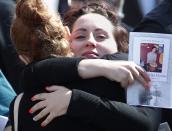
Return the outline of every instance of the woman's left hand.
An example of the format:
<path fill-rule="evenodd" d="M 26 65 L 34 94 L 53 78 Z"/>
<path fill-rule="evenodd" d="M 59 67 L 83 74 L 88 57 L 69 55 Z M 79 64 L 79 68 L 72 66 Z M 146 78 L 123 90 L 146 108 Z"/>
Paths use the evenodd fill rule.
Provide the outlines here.
<path fill-rule="evenodd" d="M 49 86 L 51 87 L 46 87 L 46 91 L 47 90 L 51 93 L 41 93 L 36 95 L 32 97 L 32 101 L 34 101 L 41 100 L 41 101 L 34 105 L 29 111 L 31 113 L 33 113 L 41 109 L 42 109 L 42 111 L 32 119 L 35 121 L 37 121 L 46 116 L 47 116 L 45 120 L 41 123 L 42 128 L 43 127 L 50 123 L 53 119 L 59 116 L 66 114 L 70 101 L 72 93 L 72 91 L 62 86 Z"/>

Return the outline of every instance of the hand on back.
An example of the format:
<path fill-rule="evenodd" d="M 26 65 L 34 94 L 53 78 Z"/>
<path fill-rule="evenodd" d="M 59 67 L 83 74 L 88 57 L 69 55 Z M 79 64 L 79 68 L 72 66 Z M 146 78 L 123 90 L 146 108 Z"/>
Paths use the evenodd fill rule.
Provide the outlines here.
<path fill-rule="evenodd" d="M 35 121 L 37 121 L 46 116 L 47 116 L 43 122 L 41 124 L 42 127 L 46 126 L 49 123 L 55 118 L 62 115 L 66 114 L 68 108 L 72 93 L 72 91 L 62 86 L 51 86 L 46 88 L 49 93 L 41 93 L 36 95 L 32 97 L 32 101 L 37 101 L 41 100 L 41 101 L 34 105 L 29 111 L 31 113 L 33 113 L 41 109 L 41 111 L 32 119 Z"/>

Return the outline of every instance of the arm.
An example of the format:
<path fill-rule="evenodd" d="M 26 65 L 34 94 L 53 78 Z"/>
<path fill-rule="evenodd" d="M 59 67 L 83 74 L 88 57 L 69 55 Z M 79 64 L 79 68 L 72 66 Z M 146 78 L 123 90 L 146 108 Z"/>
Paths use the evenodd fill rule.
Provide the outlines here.
<path fill-rule="evenodd" d="M 40 113 L 33 118 L 36 122 L 45 116 L 47 116 L 47 117 L 40 125 L 45 126 L 53 120 L 54 118 L 65 114 L 70 117 L 76 119 L 81 120 L 85 123 L 89 125 L 94 125 L 92 126 L 96 129 L 109 130 L 109 131 L 118 130 L 124 130 L 126 129 L 134 131 L 157 131 L 158 125 L 159 127 L 160 117 L 160 109 L 151 108 L 145 107 L 136 107 L 127 105 L 126 103 L 118 102 L 114 100 L 110 100 L 106 98 L 100 97 L 80 90 L 74 89 L 72 91 L 64 87 L 58 86 L 53 86 L 48 89 L 50 91 L 54 91 L 54 92 L 47 94 L 48 93 L 43 93 L 40 95 L 36 95 L 33 100 L 34 101 L 39 100 L 43 100 L 31 108 L 30 113 L 34 113 L 34 112 L 43 108 L 44 108 Z M 61 99 L 61 101 L 58 100 Z"/>
<path fill-rule="evenodd" d="M 143 130 L 144 131 L 156 131 L 159 125 L 160 121 L 160 109 L 144 107 L 136 107 L 127 105 L 127 104 L 115 101 L 111 101 L 104 98 L 101 98 L 91 94 L 78 90 L 73 89 L 75 90 L 72 91 L 72 95 L 67 114 L 68 115 L 72 117 L 81 118 L 81 119 L 86 121 L 91 124 L 95 125 L 96 127 L 100 127 L 104 129 L 105 130 L 110 130 L 108 131 L 115 130 L 124 130 L 126 129 L 134 131 L 139 131 Z"/>
<path fill-rule="evenodd" d="M 95 77 L 102 76 L 107 78 L 113 81 L 120 82 L 123 87 L 127 86 L 132 83 L 135 79 L 139 80 L 143 85 L 147 86 L 147 82 L 150 80 L 147 75 L 145 71 L 137 65 L 132 62 L 122 61 L 112 61 L 100 59 L 86 59 L 82 60 L 82 58 L 57 57 L 59 58 L 52 58 L 48 59 L 38 62 L 30 64 L 23 72 L 22 82 L 22 87 L 25 87 L 25 90 L 30 91 L 32 86 L 32 88 L 36 88 L 40 87 L 44 88 L 45 86 L 56 85 L 64 85 L 65 83 L 69 83 L 78 81 L 82 79 L 94 78 Z M 115 76 L 118 75 L 118 77 Z"/>
<path fill-rule="evenodd" d="M 81 79 L 78 74 L 77 67 L 78 64 L 81 59 L 82 58 L 73 58 L 63 57 L 60 57 L 56 58 L 51 58 L 43 60 L 38 62 L 32 63 L 26 67 L 23 71 L 22 76 L 22 82 L 21 87 L 24 87 L 24 91 L 28 91 L 35 88 L 45 88 L 45 86 L 56 84 L 61 84 L 73 82 Z"/>

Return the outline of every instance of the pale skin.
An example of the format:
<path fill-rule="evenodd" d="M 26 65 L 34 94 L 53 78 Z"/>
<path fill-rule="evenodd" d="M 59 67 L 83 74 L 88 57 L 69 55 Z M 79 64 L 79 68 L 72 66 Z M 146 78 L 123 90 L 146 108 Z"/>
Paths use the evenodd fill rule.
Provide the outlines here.
<path fill-rule="evenodd" d="M 12 126 L 8 126 L 3 130 L 6 131 L 12 131 Z"/>
<path fill-rule="evenodd" d="M 87 58 L 100 58 L 105 55 L 108 54 L 112 54 L 118 52 L 116 41 L 113 34 L 113 26 L 110 21 L 105 18 L 105 17 L 98 14 L 86 14 L 88 15 L 81 16 L 74 24 L 70 39 L 70 43 L 73 53 L 74 51 L 75 56 L 84 56 Z"/>
<path fill-rule="evenodd" d="M 118 52 L 115 40 L 113 36 L 113 27 L 109 20 L 108 21 L 105 17 L 98 14 L 88 14 L 80 17 L 75 23 L 70 37 L 70 41 L 72 50 L 76 56 L 83 56 L 87 58 L 99 58 L 106 54 L 110 54 Z M 123 87 L 127 87 L 128 85 L 132 84 L 134 80 L 138 80 L 142 84 L 143 84 L 145 88 L 149 88 L 149 83 L 150 79 L 144 70 L 139 66 L 132 62 L 124 61 L 113 61 L 98 59 L 86 59 L 88 60 L 83 60 L 79 63 L 78 68 L 78 72 L 81 78 L 90 78 L 98 76 L 103 76 L 113 81 L 120 82 Z M 72 91 L 62 86 L 50 86 L 45 89 L 51 93 L 44 93 L 38 94 L 32 97 L 32 101 L 42 100 L 39 102 L 30 109 L 30 113 L 33 113 L 41 109 L 43 110 L 37 115 L 33 118 L 36 122 L 45 116 L 48 115 L 41 125 L 43 127 L 49 123 L 55 118 L 62 115 L 66 114 L 70 102 Z"/>

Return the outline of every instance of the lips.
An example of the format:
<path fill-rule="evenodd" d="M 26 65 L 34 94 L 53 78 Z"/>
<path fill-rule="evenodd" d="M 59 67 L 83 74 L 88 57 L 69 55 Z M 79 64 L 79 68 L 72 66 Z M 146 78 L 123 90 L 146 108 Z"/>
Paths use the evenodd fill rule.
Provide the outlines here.
<path fill-rule="evenodd" d="M 97 53 L 90 51 L 86 51 L 88 52 L 85 52 L 81 55 L 87 58 L 98 58 L 99 55 Z"/>

